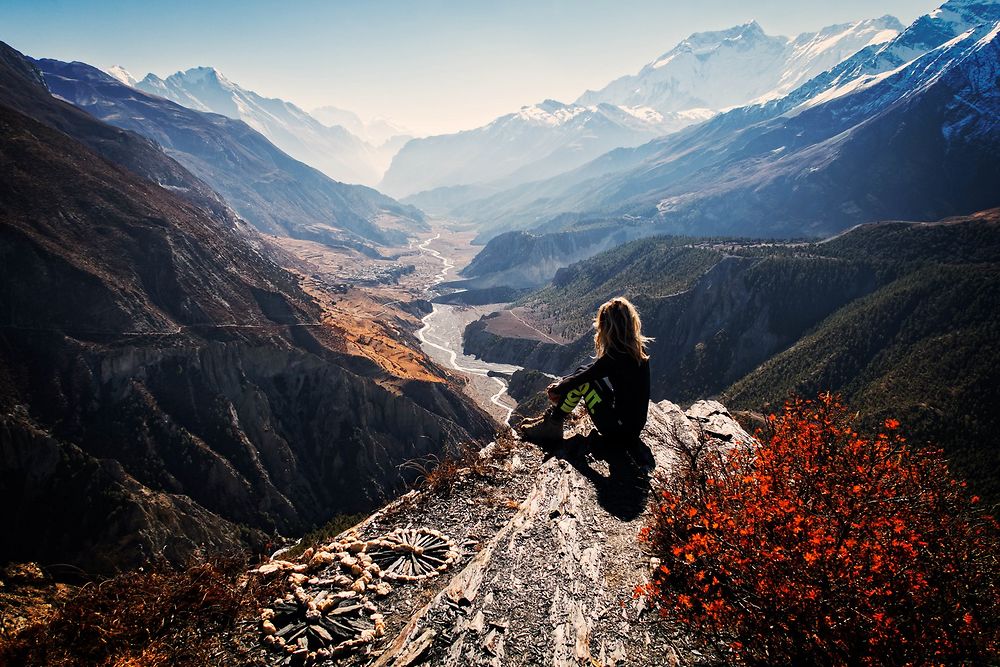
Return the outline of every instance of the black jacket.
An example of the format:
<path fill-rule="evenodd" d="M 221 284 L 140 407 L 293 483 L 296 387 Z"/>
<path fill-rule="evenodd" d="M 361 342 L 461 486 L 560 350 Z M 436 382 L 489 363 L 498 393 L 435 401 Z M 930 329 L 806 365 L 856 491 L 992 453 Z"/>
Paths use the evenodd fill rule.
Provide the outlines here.
<path fill-rule="evenodd" d="M 564 378 L 557 383 L 555 390 L 558 395 L 564 396 L 572 389 L 584 383 L 607 378 L 614 392 L 614 409 L 627 432 L 638 436 L 646 422 L 650 390 L 650 376 L 648 360 L 638 362 L 630 355 L 612 351 L 598 358 L 591 364 Z"/>

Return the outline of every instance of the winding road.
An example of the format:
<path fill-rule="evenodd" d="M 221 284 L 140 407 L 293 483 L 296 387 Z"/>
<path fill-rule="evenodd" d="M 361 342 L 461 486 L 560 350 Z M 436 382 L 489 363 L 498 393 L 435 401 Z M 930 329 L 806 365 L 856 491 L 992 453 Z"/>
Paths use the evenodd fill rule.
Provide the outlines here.
<path fill-rule="evenodd" d="M 465 354 L 461 350 L 462 333 L 466 323 L 464 318 L 456 316 L 463 311 L 457 306 L 438 304 L 432 304 L 432 312 L 422 318 L 423 327 L 415 333 L 428 354 L 440 360 L 441 355 L 434 354 L 431 350 L 443 353 L 445 366 L 468 376 L 474 376 L 488 379 L 498 385 L 497 391 L 488 399 L 490 403 L 500 409 L 505 416 L 502 421 L 509 427 L 514 408 L 502 400 L 507 391 L 507 385 L 501 378 L 490 376 L 488 372 L 493 371 L 509 374 L 521 368 L 517 366 L 488 363 Z M 428 290 L 444 281 L 454 265 L 450 259 L 431 247 L 431 243 L 441 237 L 439 233 L 416 246 L 422 251 L 442 262 L 442 269 L 427 286 Z"/>

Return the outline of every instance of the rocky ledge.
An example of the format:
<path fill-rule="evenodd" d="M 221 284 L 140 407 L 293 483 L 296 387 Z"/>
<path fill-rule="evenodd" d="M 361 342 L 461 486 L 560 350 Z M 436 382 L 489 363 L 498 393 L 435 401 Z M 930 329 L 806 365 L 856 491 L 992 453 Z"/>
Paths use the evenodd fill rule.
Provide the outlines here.
<path fill-rule="evenodd" d="M 494 442 L 456 470 L 447 486 L 437 479 L 424 490 L 411 492 L 332 541 L 310 549 L 297 561 L 267 563 L 262 571 L 287 578 L 288 593 L 263 612 L 259 637 L 271 664 L 329 664 L 335 655 L 339 664 L 376 665 L 568 665 L 691 664 L 709 660 L 697 652 L 685 629 L 662 619 L 632 594 L 635 587 L 646 581 L 655 563 L 641 549 L 636 535 L 646 520 L 649 501 L 658 476 L 673 474 L 685 453 L 707 437 L 717 443 L 744 443 L 750 438 L 720 403 L 701 400 L 686 411 L 667 401 L 650 405 L 649 421 L 643 435 L 658 464 L 652 476 L 623 452 L 609 452 L 598 460 L 589 451 L 589 419 L 571 421 L 569 437 L 549 451 L 518 440 Z M 336 638 L 341 613 L 361 613 L 361 617 L 345 625 L 358 631 L 354 641 L 346 630 Z M 438 545 L 442 553 L 436 555 L 427 545 Z"/>

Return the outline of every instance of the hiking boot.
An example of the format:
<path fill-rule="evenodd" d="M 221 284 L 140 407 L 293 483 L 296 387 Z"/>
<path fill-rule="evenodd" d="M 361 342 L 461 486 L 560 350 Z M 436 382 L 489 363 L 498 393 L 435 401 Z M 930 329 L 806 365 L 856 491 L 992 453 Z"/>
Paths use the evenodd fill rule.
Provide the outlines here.
<path fill-rule="evenodd" d="M 563 419 L 555 413 L 555 410 L 549 409 L 542 416 L 522 421 L 518 428 L 519 432 L 523 440 L 538 442 L 561 440 L 563 436 Z"/>

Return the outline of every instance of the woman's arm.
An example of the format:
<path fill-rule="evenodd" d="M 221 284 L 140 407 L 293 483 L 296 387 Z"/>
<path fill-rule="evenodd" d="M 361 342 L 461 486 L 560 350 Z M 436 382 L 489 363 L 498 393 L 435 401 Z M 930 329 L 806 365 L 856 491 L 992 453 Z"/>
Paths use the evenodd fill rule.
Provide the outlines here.
<path fill-rule="evenodd" d="M 557 403 L 569 390 L 586 382 L 590 382 L 608 376 L 612 362 L 607 355 L 603 355 L 587 366 L 555 383 L 549 384 L 548 391 L 550 399 Z"/>

